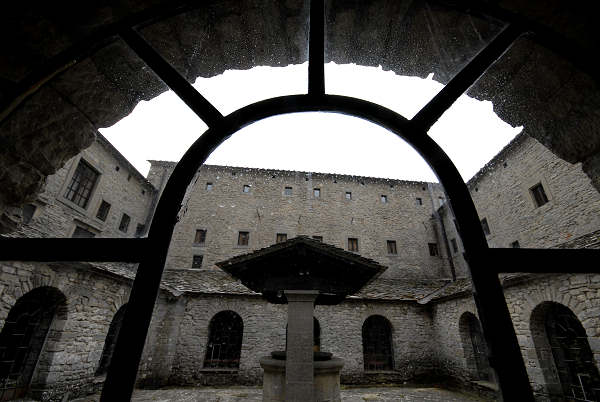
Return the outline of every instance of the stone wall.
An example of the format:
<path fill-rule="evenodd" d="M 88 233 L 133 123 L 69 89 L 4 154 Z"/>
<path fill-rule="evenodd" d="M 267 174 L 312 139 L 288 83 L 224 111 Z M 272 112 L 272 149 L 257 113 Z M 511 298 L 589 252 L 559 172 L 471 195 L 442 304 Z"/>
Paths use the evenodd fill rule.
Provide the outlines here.
<path fill-rule="evenodd" d="M 262 371 L 258 361 L 260 357 L 269 355 L 272 350 L 285 350 L 285 339 L 287 316 L 287 306 L 270 304 L 260 298 L 228 295 L 190 295 L 187 300 L 177 345 L 176 355 L 169 383 L 177 385 L 236 384 L 259 384 L 262 380 Z M 341 374 L 343 383 L 358 384 L 395 381 L 401 382 L 419 379 L 437 374 L 437 367 L 431 317 L 428 307 L 412 302 L 384 302 L 361 300 L 349 300 L 335 306 L 316 306 L 315 315 L 320 327 L 321 349 L 344 359 L 344 366 Z M 244 323 L 242 349 L 239 370 L 230 371 L 203 368 L 208 338 L 209 323 L 214 315 L 223 310 L 231 310 L 240 315 Z M 363 358 L 362 325 L 370 315 L 381 315 L 388 319 L 392 326 L 392 345 L 394 356 L 394 372 L 365 372 Z"/>
<path fill-rule="evenodd" d="M 526 135 L 521 134 L 484 167 L 477 175 L 467 183 L 480 219 L 486 219 L 490 230 L 487 240 L 490 247 L 511 247 L 511 243 L 518 241 L 520 247 L 539 248 L 548 248 L 556 246 L 597 230 L 600 226 L 600 194 L 582 171 L 578 164 L 573 165 L 558 158 L 536 140 Z M 462 254 L 463 248 L 450 211 L 446 208 L 441 211 L 449 240 L 456 239 L 460 251 L 451 253 L 459 276 L 467 276 L 466 265 Z M 537 207 L 530 190 L 536 183 L 541 183 L 549 200 L 545 205 Z"/>
<path fill-rule="evenodd" d="M 30 222 L 26 223 L 14 236 L 39 237 L 71 237 L 77 225 L 93 233 L 98 237 L 134 237 L 138 225 L 145 225 L 156 192 L 152 185 L 123 158 L 114 147 L 99 137 L 92 145 L 70 160 L 54 174 L 48 177 L 45 190 L 32 204 L 37 208 Z M 66 192 L 76 168 L 82 159 L 87 162 L 99 175 L 86 207 L 82 208 L 65 197 Z M 111 204 L 107 218 L 104 222 L 97 217 L 98 210 L 103 200 Z M 131 220 L 126 232 L 119 230 L 119 225 L 124 213 L 130 216 Z"/>
<path fill-rule="evenodd" d="M 341 175 L 210 166 L 205 166 L 200 169 L 184 203 L 169 252 L 167 268 L 191 268 L 193 255 L 203 255 L 202 267 L 211 268 L 214 263 L 275 243 L 277 233 L 285 233 L 289 239 L 298 235 L 321 236 L 325 242 L 348 250 L 348 238 L 358 238 L 359 254 L 389 267 L 383 276 L 402 278 L 435 278 L 449 276 L 441 256 L 430 256 L 428 243 L 437 243 L 439 252 L 444 253 L 431 220 L 432 204 L 438 205 L 443 194 L 438 185 L 425 183 Z M 149 180 L 159 187 L 166 164 L 154 162 L 149 174 Z M 196 229 L 207 230 L 205 245 L 193 244 Z M 238 246 L 238 231 L 250 232 L 249 246 Z M 387 252 L 387 239 L 396 241 L 398 254 L 392 255 Z M 285 195 L 285 187 L 292 187 L 291 195 Z M 315 197 L 314 188 L 319 188 L 320 195 Z M 381 195 L 387 196 L 387 202 L 382 202 Z M 351 199 L 346 199 L 346 192 L 351 192 Z M 212 184 L 211 190 L 207 190 L 207 182 Z M 422 204 L 417 204 L 417 198 L 422 199 Z M 248 186 L 248 192 L 244 192 L 244 186 Z M 430 195 L 429 184 L 433 189 Z"/>
<path fill-rule="evenodd" d="M 600 282 L 600 275 L 536 275 L 516 283 L 506 283 L 504 292 L 532 387 L 540 399 L 545 400 L 543 395 L 555 389 L 555 370 L 550 349 L 542 348 L 534 343 L 534 336 L 545 336 L 545 334 L 538 335 L 539 328 L 533 313 L 536 308 L 540 308 L 545 302 L 554 302 L 566 306 L 574 313 L 585 329 L 594 358 L 596 366 L 600 368 Z M 461 339 L 458 326 L 461 315 L 466 312 L 476 313 L 473 298 L 465 296 L 438 301 L 433 304 L 433 326 L 435 334 L 436 354 L 441 370 L 464 382 L 476 379 L 476 374 L 467 363 L 468 347 Z"/>

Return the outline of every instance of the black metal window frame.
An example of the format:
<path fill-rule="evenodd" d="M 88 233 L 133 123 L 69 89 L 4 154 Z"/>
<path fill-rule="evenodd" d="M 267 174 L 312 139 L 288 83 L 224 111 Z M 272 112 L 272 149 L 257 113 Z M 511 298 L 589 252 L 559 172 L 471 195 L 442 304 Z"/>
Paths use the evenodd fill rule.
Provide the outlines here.
<path fill-rule="evenodd" d="M 359 250 L 359 245 L 358 238 L 348 238 L 347 241 L 348 245 L 347 250 L 353 252 L 358 252 Z"/>
<path fill-rule="evenodd" d="M 64 196 L 68 200 L 81 208 L 86 209 L 100 175 L 98 171 L 92 167 L 93 166 L 82 158 L 78 162 L 78 163 L 67 187 Z"/>
<path fill-rule="evenodd" d="M 98 219 L 102 221 L 106 221 L 107 218 L 110 211 L 111 205 L 111 204 L 104 200 L 102 200 L 97 212 L 96 217 Z"/>
<path fill-rule="evenodd" d="M 281 243 L 287 241 L 287 233 L 277 233 L 276 236 L 276 243 Z"/>
<path fill-rule="evenodd" d="M 600 273 L 600 266 L 589 262 L 600 260 L 600 251 L 588 249 L 537 249 L 489 248 L 468 190 L 452 161 L 426 133 L 440 116 L 504 54 L 521 35 L 530 34 L 532 40 L 570 61 L 579 69 L 597 79 L 599 75 L 594 55 L 584 51 L 578 44 L 557 34 L 536 21 L 524 19 L 489 2 L 469 3 L 467 8 L 459 2 L 452 6 L 464 12 L 505 22 L 507 26 L 447 83 L 445 87 L 410 120 L 377 104 L 349 97 L 325 94 L 324 57 L 324 34 L 325 16 L 323 0 L 310 0 L 309 25 L 309 42 L 308 94 L 285 96 L 261 101 L 224 116 L 195 89 L 138 34 L 136 29 L 152 23 L 202 6 L 202 2 L 190 3 L 175 1 L 167 5 L 157 5 L 101 29 L 93 35 L 56 56 L 14 86 L 14 96 L 1 105 L 0 120 L 6 118 L 38 89 L 66 68 L 90 55 L 116 38 L 120 38 L 210 127 L 190 148 L 173 170 L 158 205 L 147 238 L 107 238 L 85 239 L 59 238 L 0 238 L 0 261 L 115 261 L 140 263 L 131 291 L 124 323 L 118 338 L 112 365 L 108 372 L 101 399 L 107 401 L 130 399 L 164 268 L 167 253 L 180 205 L 188 185 L 209 154 L 229 136 L 248 124 L 270 117 L 295 112 L 328 112 L 346 114 L 364 119 L 387 129 L 402 138 L 420 153 L 436 174 L 450 202 L 463 244 L 465 258 L 469 266 L 477 308 L 503 400 L 533 401 L 533 396 L 498 274 L 522 271 L 525 266 L 529 273 Z"/>
<path fill-rule="evenodd" d="M 391 255 L 397 255 L 397 244 L 395 240 L 387 240 L 386 243 L 387 249 L 387 253 Z"/>

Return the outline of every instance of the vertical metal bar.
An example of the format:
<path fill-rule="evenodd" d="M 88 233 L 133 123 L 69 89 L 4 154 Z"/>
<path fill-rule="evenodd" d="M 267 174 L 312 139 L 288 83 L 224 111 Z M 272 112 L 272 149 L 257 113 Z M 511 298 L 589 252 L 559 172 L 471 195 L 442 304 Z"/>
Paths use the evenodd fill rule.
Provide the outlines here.
<path fill-rule="evenodd" d="M 504 53 L 509 49 L 516 39 L 524 33 L 523 29 L 512 23 L 500 33 L 461 70 L 457 73 L 443 89 L 410 120 L 415 128 L 426 132 L 453 103 Z"/>
<path fill-rule="evenodd" d="M 309 31 L 309 48 L 308 81 L 308 91 L 309 95 L 321 96 L 325 94 L 324 63 L 324 4 L 323 0 L 311 0 L 310 4 Z"/>

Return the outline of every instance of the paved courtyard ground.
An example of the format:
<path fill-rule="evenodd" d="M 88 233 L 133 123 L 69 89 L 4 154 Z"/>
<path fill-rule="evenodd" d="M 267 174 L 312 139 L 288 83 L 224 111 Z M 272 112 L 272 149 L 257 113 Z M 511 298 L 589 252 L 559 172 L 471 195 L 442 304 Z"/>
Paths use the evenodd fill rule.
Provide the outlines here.
<path fill-rule="evenodd" d="M 380 387 L 371 388 L 352 388 L 342 389 L 341 398 L 343 402 L 397 402 L 421 401 L 434 402 L 474 402 L 487 400 L 472 395 L 455 392 L 437 388 Z M 188 402 L 227 402 L 262 401 L 262 389 L 257 387 L 211 388 L 171 388 L 156 390 L 136 390 L 132 398 L 132 402 L 165 402 L 169 401 Z M 99 394 L 77 400 L 77 402 L 95 402 L 99 400 Z"/>

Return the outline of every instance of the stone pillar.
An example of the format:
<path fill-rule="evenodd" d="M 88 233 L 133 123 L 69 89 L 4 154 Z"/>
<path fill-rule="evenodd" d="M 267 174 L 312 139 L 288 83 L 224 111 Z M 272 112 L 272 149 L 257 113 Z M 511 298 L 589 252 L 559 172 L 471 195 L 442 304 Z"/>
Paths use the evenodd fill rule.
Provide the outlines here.
<path fill-rule="evenodd" d="M 314 304 L 319 292 L 312 290 L 284 290 L 288 303 L 288 328 L 286 358 L 286 375 L 285 402 L 305 402 L 314 401 L 314 374 L 313 351 L 313 322 Z"/>

